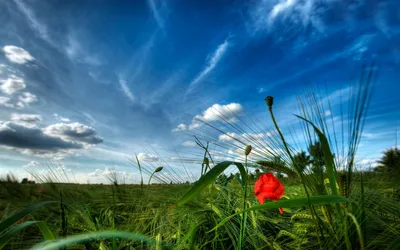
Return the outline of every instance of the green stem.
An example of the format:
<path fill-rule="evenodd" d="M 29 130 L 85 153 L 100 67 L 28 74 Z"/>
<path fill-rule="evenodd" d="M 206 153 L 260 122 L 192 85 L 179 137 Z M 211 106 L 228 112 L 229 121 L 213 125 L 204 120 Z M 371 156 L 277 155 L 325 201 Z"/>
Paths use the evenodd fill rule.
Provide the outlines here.
<path fill-rule="evenodd" d="M 148 185 L 150 185 L 151 180 L 154 174 L 155 174 L 155 170 L 151 175 L 148 182 Z"/>
<path fill-rule="evenodd" d="M 323 232 L 320 226 L 320 224 L 316 219 L 316 212 L 313 206 L 312 207 L 309 201 L 310 195 L 307 188 L 305 184 L 305 180 L 303 175 L 304 174 L 299 171 L 292 155 L 281 131 L 280 130 L 273 113 L 272 109 L 272 105 L 268 107 L 269 111 L 275 127 L 277 130 L 284 145 L 286 151 L 290 158 L 290 159 L 294 166 L 302 182 L 302 184 L 306 194 L 308 202 L 308 205 L 312 213 L 312 217 L 315 224 L 317 224 L 321 234 L 323 237 Z M 319 237 L 317 237 L 321 248 L 322 250 L 322 246 Z"/>
<path fill-rule="evenodd" d="M 244 212 L 242 217 L 241 220 L 241 225 L 239 242 L 238 249 L 241 250 L 244 238 L 244 235 L 246 230 L 247 212 Z M 245 182 L 244 189 L 244 196 L 243 209 L 244 211 L 247 207 L 247 190 L 248 192 L 247 181 L 249 180 L 244 180 L 241 182 Z M 247 156 L 246 154 L 245 159 L 246 174 L 245 178 L 248 178 L 248 173 L 247 160 Z"/>

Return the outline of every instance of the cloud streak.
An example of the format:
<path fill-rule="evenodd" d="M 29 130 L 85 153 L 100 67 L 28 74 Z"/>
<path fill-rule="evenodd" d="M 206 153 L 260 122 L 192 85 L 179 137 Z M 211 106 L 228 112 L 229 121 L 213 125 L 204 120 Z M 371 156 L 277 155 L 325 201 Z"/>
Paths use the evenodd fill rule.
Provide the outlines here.
<path fill-rule="evenodd" d="M 120 78 L 119 83 L 123 92 L 127 98 L 133 102 L 135 102 L 135 100 L 136 100 L 134 96 L 127 85 L 126 81 L 121 79 Z"/>
<path fill-rule="evenodd" d="M 210 58 L 207 60 L 206 67 L 197 75 L 195 79 L 193 79 L 189 86 L 186 94 L 192 92 L 195 87 L 215 68 L 222 58 L 227 51 L 230 44 L 226 39 L 222 44 L 220 44 L 211 56 L 209 54 L 208 58 Z"/>
<path fill-rule="evenodd" d="M 159 8 L 156 4 L 154 0 L 148 0 L 147 2 L 152 12 L 153 16 L 157 23 L 160 28 L 163 29 L 165 24 L 165 22 L 161 15 Z M 164 4 L 166 3 L 161 3 Z"/>

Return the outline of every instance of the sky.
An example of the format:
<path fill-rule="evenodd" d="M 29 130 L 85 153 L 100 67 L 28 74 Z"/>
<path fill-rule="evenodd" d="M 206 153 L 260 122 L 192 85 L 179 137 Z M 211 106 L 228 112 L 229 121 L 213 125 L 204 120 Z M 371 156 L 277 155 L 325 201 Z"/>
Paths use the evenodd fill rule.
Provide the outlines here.
<path fill-rule="evenodd" d="M 285 133 L 299 120 L 292 115 L 297 111 L 297 97 L 306 95 L 309 86 L 316 86 L 334 101 L 324 114 L 337 118 L 341 96 L 360 77 L 362 66 L 375 63 L 377 75 L 358 155 L 359 162 L 373 162 L 382 154 L 382 150 L 396 145 L 400 116 L 399 92 L 400 52 L 400 2 L 392 0 L 385 1 L 361 0 L 346 1 L 332 0 L 198 1 L 168 1 L 164 0 L 130 1 L 72 0 L 68 1 L 10 0 L 0 2 L 0 175 L 14 173 L 19 179 L 28 175 L 29 170 L 44 173 L 50 168 L 73 176 L 74 181 L 95 183 L 106 182 L 108 176 L 118 172 L 128 182 L 138 183 L 138 170 L 131 162 L 135 155 L 150 168 L 162 165 L 169 169 L 165 174 L 177 173 L 181 179 L 197 177 L 200 170 L 199 164 L 188 164 L 182 173 L 183 162 L 166 163 L 165 159 L 188 156 L 202 158 L 201 150 L 195 143 L 192 135 L 206 126 L 199 121 L 215 124 L 231 137 L 213 130 L 214 141 L 228 141 L 239 134 L 222 123 L 241 124 L 242 134 L 260 138 L 269 136 L 263 129 L 246 131 L 246 124 L 240 122 L 251 117 L 257 120 L 261 126 L 270 122 L 264 98 L 270 95 L 275 97 L 274 106 L 278 122 Z"/>

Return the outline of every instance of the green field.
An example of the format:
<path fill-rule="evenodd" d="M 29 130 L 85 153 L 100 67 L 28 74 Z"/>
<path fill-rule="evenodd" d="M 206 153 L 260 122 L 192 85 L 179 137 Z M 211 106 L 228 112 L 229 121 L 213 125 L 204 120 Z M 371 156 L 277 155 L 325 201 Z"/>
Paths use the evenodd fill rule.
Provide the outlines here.
<path fill-rule="evenodd" d="M 234 249 L 238 247 L 238 240 L 240 236 L 243 204 L 243 190 L 237 179 L 232 179 L 226 185 L 216 184 L 207 186 L 200 195 L 196 195 L 185 205 L 177 206 L 177 201 L 194 185 L 117 185 L 41 184 L 24 184 L 8 182 L 2 182 L 0 192 L 0 215 L 3 220 L 11 217 L 17 211 L 35 203 L 44 205 L 26 215 L 21 215 L 13 220 L 23 219 L 8 228 L 25 227 L 8 238 L 2 249 L 26 249 L 45 240 L 61 239 L 67 236 L 106 232 L 106 236 L 92 235 L 93 239 L 82 238 L 80 243 L 68 243 L 67 249 L 160 249 L 164 248 L 183 249 Z M 353 184 L 352 204 L 340 203 L 340 210 L 353 215 L 357 220 L 357 224 L 353 223 L 352 217 L 348 217 L 345 224 L 339 219 L 334 205 L 313 205 L 318 222 L 316 222 L 307 204 L 283 206 L 284 212 L 281 216 L 277 210 L 278 203 L 266 202 L 264 206 L 274 204 L 275 208 L 259 208 L 246 214 L 247 220 L 242 249 L 346 249 L 346 242 L 342 240 L 347 232 L 347 239 L 352 249 L 361 249 L 361 241 L 365 249 L 399 249 L 400 227 L 400 184 L 382 174 L 363 173 L 363 186 L 360 180 L 361 174 L 355 173 Z M 284 177 L 285 194 L 280 202 L 297 200 L 306 197 L 301 184 Z M 248 207 L 259 206 L 253 191 L 254 180 L 248 182 Z M 44 201 L 57 201 L 46 205 Z M 60 206 L 61 198 L 64 205 Z M 117 232 L 130 232 L 125 234 Z"/>

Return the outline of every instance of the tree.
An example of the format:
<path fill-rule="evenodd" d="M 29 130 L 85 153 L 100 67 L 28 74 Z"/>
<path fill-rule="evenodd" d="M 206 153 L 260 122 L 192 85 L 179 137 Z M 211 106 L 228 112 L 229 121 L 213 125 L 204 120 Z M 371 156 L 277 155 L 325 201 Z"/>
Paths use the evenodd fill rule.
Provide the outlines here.
<path fill-rule="evenodd" d="M 311 157 L 312 168 L 311 169 L 314 173 L 321 174 L 324 172 L 324 168 L 325 162 L 322 147 L 321 143 L 317 141 L 313 144 L 311 143 L 308 150 Z"/>
<path fill-rule="evenodd" d="M 300 171 L 300 172 L 304 172 L 304 171 L 307 167 L 307 166 L 311 164 L 312 162 L 310 155 L 307 155 L 305 151 L 301 151 L 293 156 L 293 160 L 294 160 L 297 166 Z"/>
<path fill-rule="evenodd" d="M 377 168 L 378 172 L 379 170 L 387 172 L 395 173 L 400 173 L 400 149 L 396 147 L 395 148 L 391 148 L 387 150 L 383 153 L 383 155 L 380 160 L 377 161 L 378 165 Z"/>
<path fill-rule="evenodd" d="M 279 157 L 274 157 L 274 159 L 269 161 L 257 161 L 257 164 L 261 165 L 261 169 L 265 172 L 272 171 L 278 172 L 278 174 L 283 173 L 284 173 L 289 177 L 293 177 L 297 176 L 296 172 L 290 167 L 278 156 Z"/>

